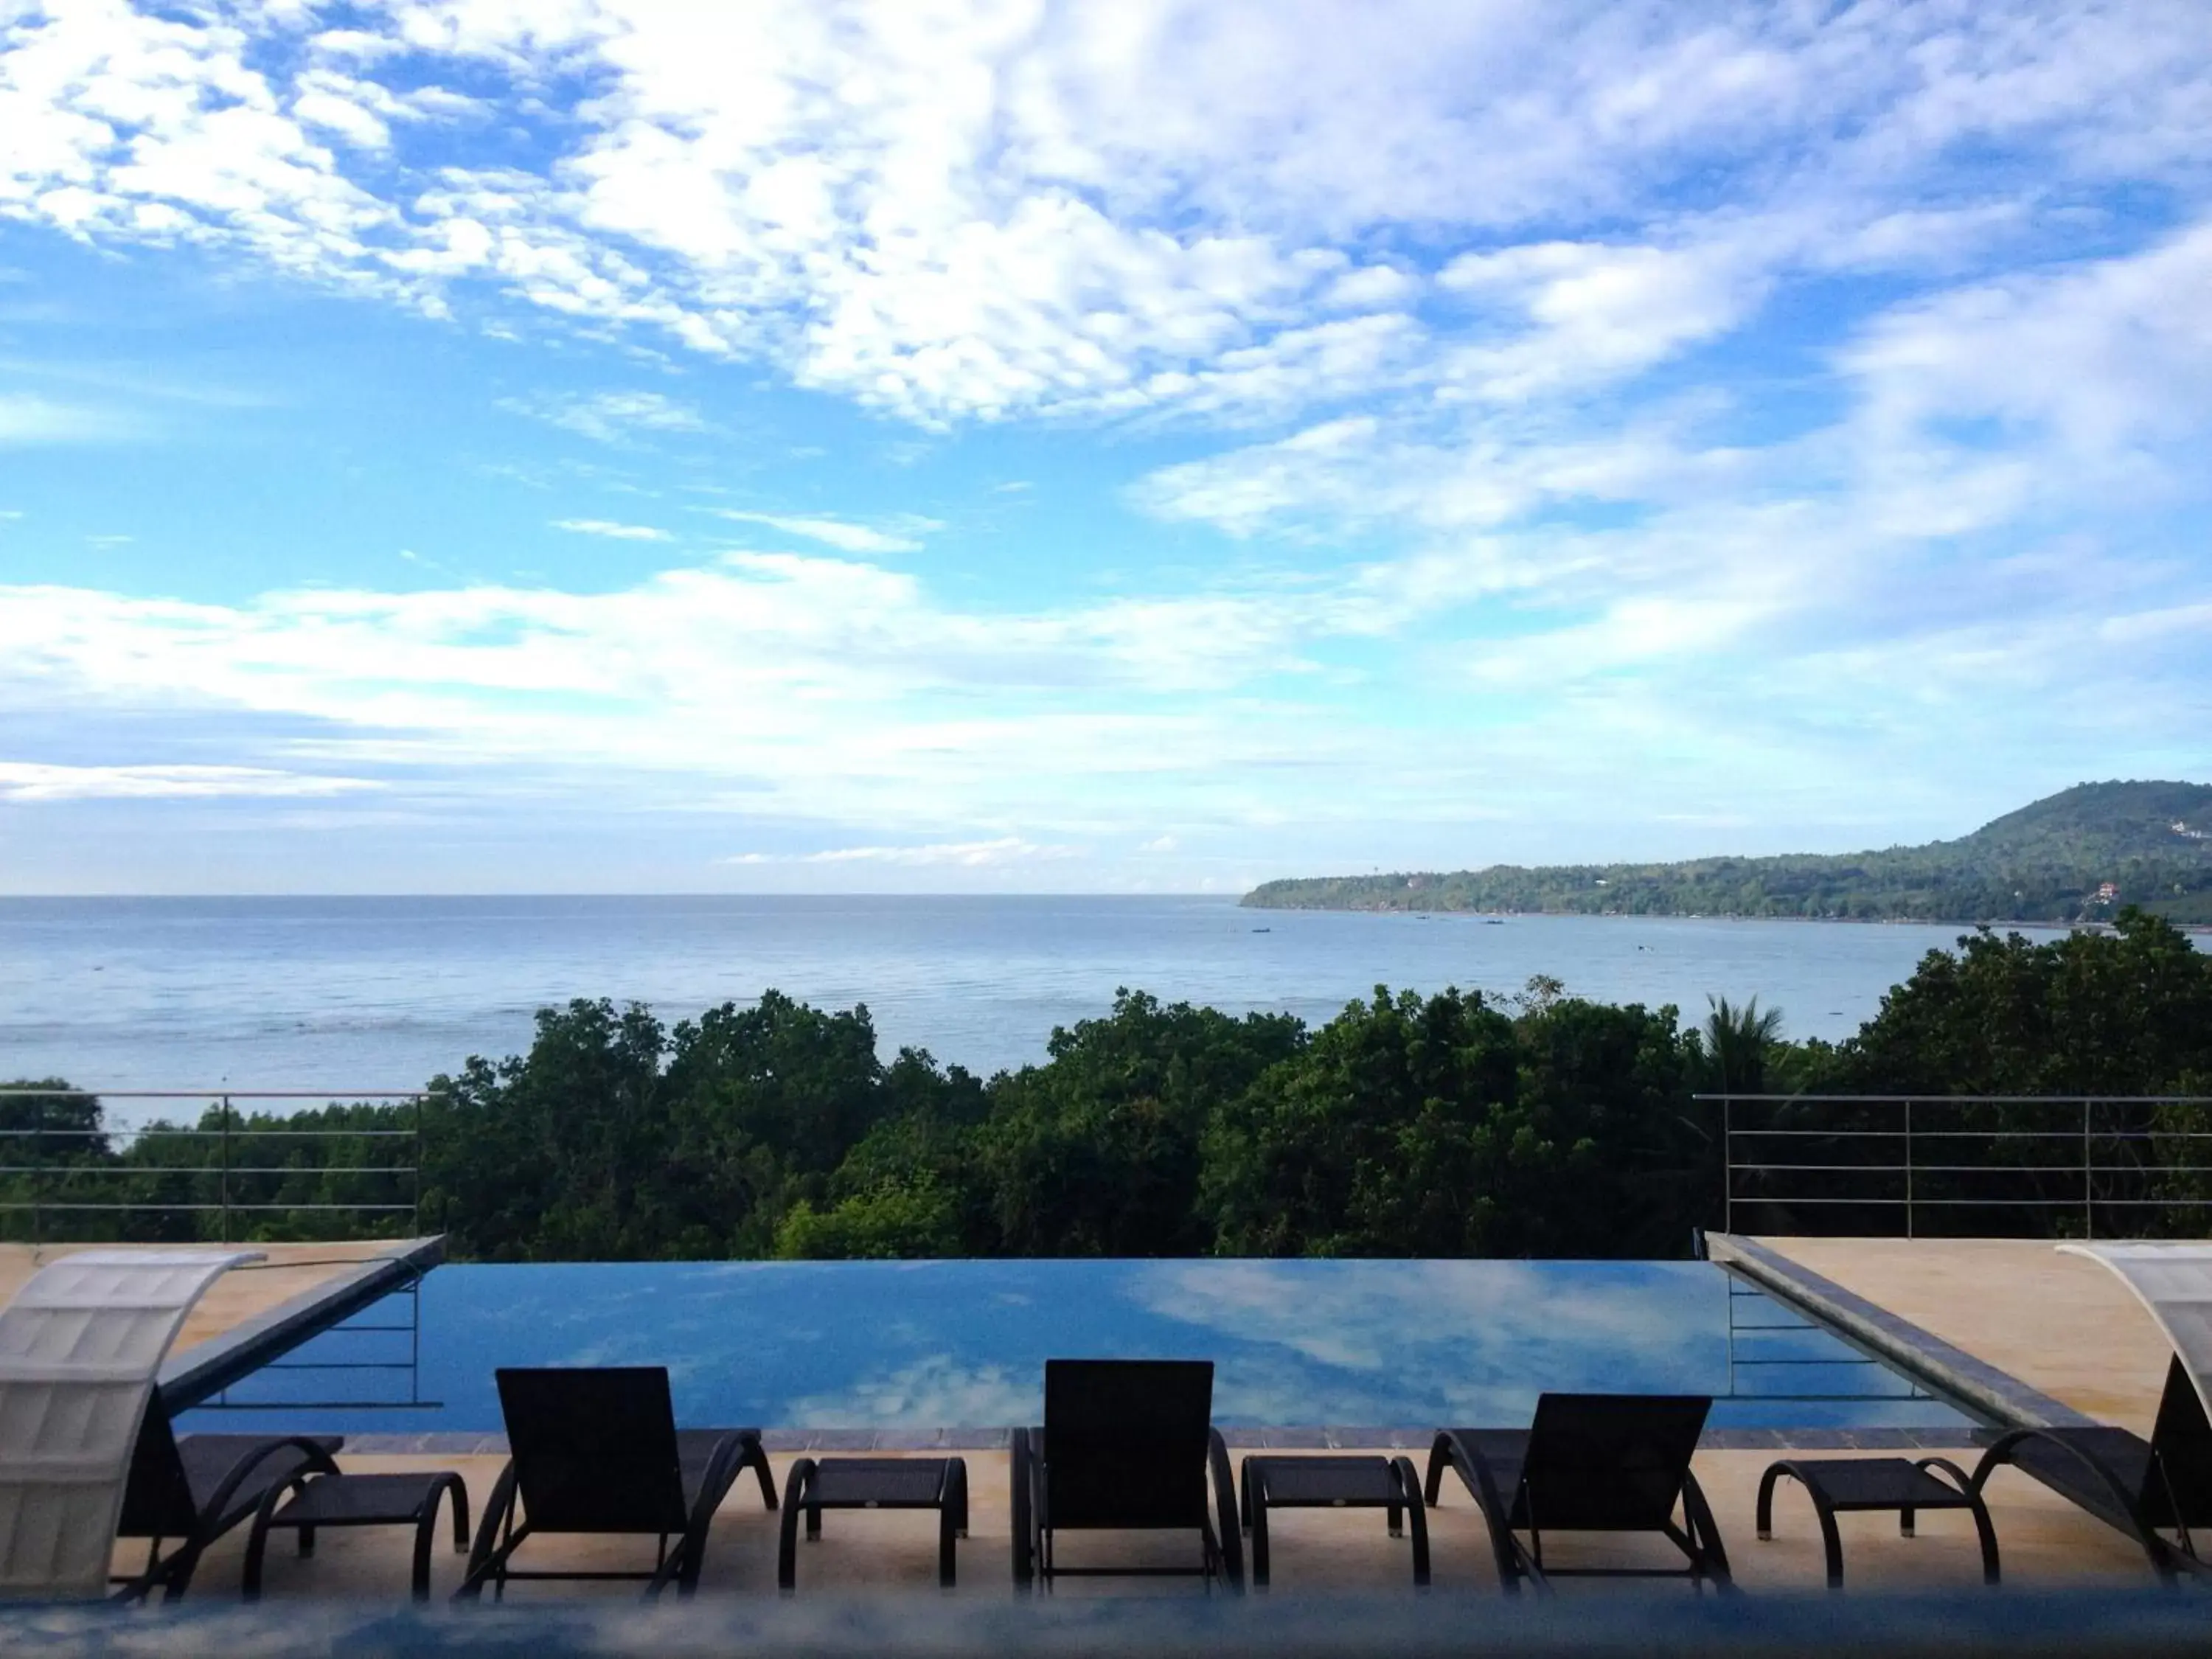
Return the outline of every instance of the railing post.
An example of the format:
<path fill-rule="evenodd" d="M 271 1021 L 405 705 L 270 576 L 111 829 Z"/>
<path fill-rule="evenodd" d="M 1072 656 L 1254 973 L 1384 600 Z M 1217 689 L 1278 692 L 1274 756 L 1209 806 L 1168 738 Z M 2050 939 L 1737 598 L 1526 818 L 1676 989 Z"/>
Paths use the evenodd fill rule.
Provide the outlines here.
<path fill-rule="evenodd" d="M 1722 1097 L 1723 1110 L 1723 1146 L 1724 1231 L 1733 1236 L 1733 1164 L 1732 1095 L 1724 1092 Z"/>
<path fill-rule="evenodd" d="M 2084 1242 L 2094 1239 L 2094 1196 L 2092 1138 L 2091 1131 L 2092 1103 L 2088 1097 L 2082 1099 L 2082 1139 L 2084 1194 Z"/>
<path fill-rule="evenodd" d="M 1915 1237 L 1913 1148 L 1912 1137 L 1912 1100 L 1908 1097 L 1905 1103 L 1905 1236 L 1909 1241 Z"/>
<path fill-rule="evenodd" d="M 219 1179 L 219 1221 L 222 1243 L 229 1243 L 228 1181 L 230 1160 L 230 1121 L 231 1103 L 227 1095 L 222 1098 L 221 1109 L 220 1143 L 221 1172 Z"/>
<path fill-rule="evenodd" d="M 33 1170 L 32 1176 L 33 1208 L 33 1241 L 34 1249 L 43 1244 L 43 1201 L 46 1162 L 45 1156 L 45 1103 L 43 1096 L 33 1100 L 33 1121 L 32 1138 Z"/>

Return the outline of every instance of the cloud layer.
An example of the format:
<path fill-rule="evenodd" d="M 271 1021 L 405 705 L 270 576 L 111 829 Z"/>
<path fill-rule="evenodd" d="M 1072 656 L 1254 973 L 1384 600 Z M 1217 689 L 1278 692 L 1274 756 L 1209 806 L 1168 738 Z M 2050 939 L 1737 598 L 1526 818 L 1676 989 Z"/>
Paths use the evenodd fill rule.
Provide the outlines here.
<path fill-rule="evenodd" d="M 857 491 L 631 510 L 548 503 L 532 523 L 659 567 L 588 594 L 523 581 L 275 583 L 212 599 L 181 574 L 158 594 L 53 581 L 0 586 L 0 695 L 84 719 L 176 708 L 283 727 L 217 757 L 28 751 L 0 769 L 9 802 L 471 788 L 488 795 L 613 787 L 636 805 L 737 819 L 714 866 L 950 879 L 972 871 L 1115 880 L 1165 859 L 1186 878 L 1269 874 L 1291 859 L 1455 855 L 1421 828 L 1591 811 L 1649 823 L 1735 812 L 1883 832 L 1867 779 L 1925 830 L 2082 775 L 2212 766 L 2212 574 L 2202 550 L 2212 361 L 2212 39 L 2195 3 L 1492 7 L 1433 0 L 688 5 L 661 0 L 371 0 L 338 25 L 295 4 L 143 9 L 118 0 L 0 1 L 0 210 L 20 232 L 334 290 L 538 355 L 594 351 L 605 382 L 488 390 L 483 423 L 644 471 L 672 447 L 734 447 L 732 386 L 796 387 L 945 445 L 1020 429 L 1080 465 L 1121 521 L 1099 538 L 1040 530 L 984 582 L 956 565 L 975 513 Z M 0 386 L 0 453 L 143 435 L 120 407 Z"/>

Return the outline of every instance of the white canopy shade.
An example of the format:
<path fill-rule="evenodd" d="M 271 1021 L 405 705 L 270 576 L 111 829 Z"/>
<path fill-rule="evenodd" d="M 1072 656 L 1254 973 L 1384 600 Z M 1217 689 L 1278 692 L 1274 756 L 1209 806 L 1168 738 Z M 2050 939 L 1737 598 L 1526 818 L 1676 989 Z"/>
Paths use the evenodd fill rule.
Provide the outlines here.
<path fill-rule="evenodd" d="M 133 1446 L 161 1363 L 190 1310 L 215 1279 L 231 1267 L 263 1259 L 258 1252 L 94 1250 L 65 1255 L 40 1269 L 0 1314 L 0 1597 L 88 1597 L 104 1595 Z"/>
<path fill-rule="evenodd" d="M 2212 1413 L 2212 1243 L 2063 1243 L 2058 1251 L 2100 1261 L 2124 1281 L 2151 1314 L 2172 1346 L 2209 1415 Z"/>

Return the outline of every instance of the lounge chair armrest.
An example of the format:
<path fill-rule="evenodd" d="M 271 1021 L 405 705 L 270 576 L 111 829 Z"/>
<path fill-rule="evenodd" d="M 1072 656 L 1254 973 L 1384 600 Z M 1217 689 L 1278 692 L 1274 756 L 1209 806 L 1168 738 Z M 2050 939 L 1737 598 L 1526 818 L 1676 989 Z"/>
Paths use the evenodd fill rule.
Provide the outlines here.
<path fill-rule="evenodd" d="M 1733 1592 L 1732 1573 L 1711 1507 L 1693 1473 L 1685 1468 L 1681 1498 L 1688 1534 L 1698 1548 L 1694 1560 L 1712 1578 L 1717 1589 Z"/>
<path fill-rule="evenodd" d="M 1033 1507 L 1033 1457 L 1030 1431 L 1017 1425 L 1011 1432 L 1009 1447 L 1011 1526 L 1013 1579 L 1018 1589 L 1027 1589 L 1034 1579 L 1036 1531 Z"/>
<path fill-rule="evenodd" d="M 2046 1445 L 2059 1451 L 2094 1477 L 2109 1496 L 2162 1578 L 2173 1578 L 2176 1562 L 2186 1559 L 2150 1528 L 2136 1498 L 2105 1464 L 2063 1436 L 2039 1428 L 2022 1428 L 2002 1433 L 1984 1452 L 1969 1479 L 1968 1491 L 1979 1498 L 1996 1468 L 2017 1465 L 2014 1454 L 2021 1445 L 2032 1443 Z"/>
<path fill-rule="evenodd" d="M 452 1600 L 479 1600 L 483 1582 L 497 1564 L 501 1531 L 511 1519 L 518 1492 L 518 1474 L 516 1462 L 511 1456 L 500 1474 L 480 1517 L 462 1583 Z"/>
<path fill-rule="evenodd" d="M 270 1440 L 246 1453 L 228 1470 L 201 1511 L 196 1530 L 208 1542 L 223 1525 L 223 1520 L 239 1489 L 267 1458 L 279 1451 L 295 1450 L 305 1454 L 304 1472 L 334 1475 L 340 1473 L 330 1453 L 311 1437 L 295 1435 Z"/>
<path fill-rule="evenodd" d="M 1950 1459 L 1936 1455 L 1916 1460 L 1915 1467 L 1924 1473 L 1941 1473 L 1964 1494 L 1972 1497 L 1978 1496 L 1972 1477 Z"/>
<path fill-rule="evenodd" d="M 1219 1532 L 1219 1543 L 1231 1588 L 1241 1590 L 1243 1583 L 1242 1533 L 1237 1489 L 1224 1440 L 1218 1429 L 1208 1425 L 1208 1464 Z"/>
<path fill-rule="evenodd" d="M 1432 1449 L 1430 1487 L 1437 1486 L 1442 1468 L 1435 1460 L 1442 1455 L 1458 1474 L 1485 1516 L 1502 1586 L 1510 1590 L 1517 1588 L 1518 1578 L 1526 1577 L 1540 1589 L 1547 1587 L 1540 1569 L 1510 1528 L 1510 1498 L 1500 1492 L 1494 1474 L 1479 1448 L 1454 1430 L 1440 1431 Z"/>

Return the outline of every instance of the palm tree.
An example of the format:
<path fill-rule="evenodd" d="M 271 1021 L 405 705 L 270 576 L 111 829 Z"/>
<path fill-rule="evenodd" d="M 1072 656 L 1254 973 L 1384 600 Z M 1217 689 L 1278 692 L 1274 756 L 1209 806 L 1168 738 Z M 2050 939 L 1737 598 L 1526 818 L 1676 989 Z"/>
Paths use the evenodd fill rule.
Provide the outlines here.
<path fill-rule="evenodd" d="M 1702 1032 L 1712 1069 L 1714 1086 L 1722 1093 L 1755 1094 L 1765 1091 L 1767 1060 L 1772 1049 L 1782 1041 L 1783 1011 L 1778 1008 L 1760 1009 L 1756 995 L 1740 1006 L 1732 1005 L 1727 998 L 1707 996 L 1711 1012 Z"/>

